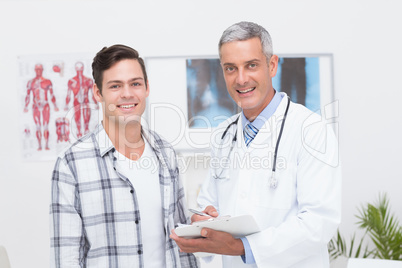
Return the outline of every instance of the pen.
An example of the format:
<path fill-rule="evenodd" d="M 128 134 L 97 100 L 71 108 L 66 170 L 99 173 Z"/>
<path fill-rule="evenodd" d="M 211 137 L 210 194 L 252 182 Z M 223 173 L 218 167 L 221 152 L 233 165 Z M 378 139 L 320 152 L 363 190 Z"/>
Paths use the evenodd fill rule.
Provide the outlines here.
<path fill-rule="evenodd" d="M 189 211 L 195 214 L 202 216 L 212 217 L 212 216 L 197 210 L 193 209 L 189 209 Z"/>

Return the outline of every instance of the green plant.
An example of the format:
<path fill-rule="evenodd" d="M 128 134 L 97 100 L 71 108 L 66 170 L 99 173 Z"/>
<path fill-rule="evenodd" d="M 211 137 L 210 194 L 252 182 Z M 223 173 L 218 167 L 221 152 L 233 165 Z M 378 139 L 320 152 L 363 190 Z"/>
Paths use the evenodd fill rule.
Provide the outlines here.
<path fill-rule="evenodd" d="M 402 260 L 402 228 L 394 215 L 390 212 L 388 199 L 386 194 L 380 195 L 378 202 L 374 204 L 368 204 L 360 209 L 357 217 L 361 220 L 358 223 L 360 228 L 366 229 L 369 236 L 376 247 L 374 250 L 374 256 L 381 259 Z"/>
<path fill-rule="evenodd" d="M 389 202 L 386 194 L 380 194 L 378 202 L 371 204 L 369 203 L 359 209 L 359 215 L 355 215 L 359 220 L 357 223 L 361 229 L 365 229 L 365 232 L 359 243 L 355 245 L 355 233 L 349 243 L 350 246 L 349 250 L 347 243 L 338 230 L 337 235 L 329 242 L 328 247 L 331 261 L 341 256 L 349 258 L 365 258 L 370 257 L 383 259 L 402 260 L 402 227 L 394 215 L 390 213 Z M 370 250 L 367 243 L 363 251 L 362 249 L 364 240 L 367 234 L 375 247 Z"/>
<path fill-rule="evenodd" d="M 336 237 L 335 237 L 330 241 L 328 245 L 328 249 L 331 261 L 334 260 L 339 257 L 342 256 L 349 258 L 366 258 L 373 254 L 373 252 L 369 250 L 367 244 L 365 247 L 363 251 L 362 252 L 363 242 L 365 237 L 363 236 L 358 244 L 355 244 L 355 233 L 351 239 L 350 243 L 350 247 L 348 250 L 348 245 L 346 241 L 347 240 L 342 237 L 338 229 L 337 233 Z"/>

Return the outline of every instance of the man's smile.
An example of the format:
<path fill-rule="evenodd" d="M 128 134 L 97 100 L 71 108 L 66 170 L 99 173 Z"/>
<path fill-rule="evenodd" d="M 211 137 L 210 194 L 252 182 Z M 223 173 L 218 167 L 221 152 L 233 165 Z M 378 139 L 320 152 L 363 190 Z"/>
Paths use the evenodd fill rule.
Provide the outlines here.
<path fill-rule="evenodd" d="M 117 107 L 125 109 L 129 109 L 134 107 L 138 105 L 136 104 L 124 104 L 120 105 L 117 105 Z"/>
<path fill-rule="evenodd" d="M 254 88 L 256 87 L 251 87 L 249 88 L 248 88 L 241 90 L 240 89 L 236 90 L 238 93 L 242 94 L 250 92 L 256 89 Z"/>

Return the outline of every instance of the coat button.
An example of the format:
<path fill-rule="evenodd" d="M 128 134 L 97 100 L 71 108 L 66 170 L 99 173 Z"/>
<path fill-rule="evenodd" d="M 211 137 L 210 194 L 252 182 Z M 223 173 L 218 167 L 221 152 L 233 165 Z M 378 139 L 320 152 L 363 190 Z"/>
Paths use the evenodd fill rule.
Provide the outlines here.
<path fill-rule="evenodd" d="M 130 192 L 131 193 L 135 192 L 131 189 Z"/>
<path fill-rule="evenodd" d="M 139 221 L 137 220 L 135 220 L 135 222 L 137 225 Z"/>
<path fill-rule="evenodd" d="M 142 251 L 140 250 L 136 251 L 139 253 L 137 254 L 142 254 Z"/>

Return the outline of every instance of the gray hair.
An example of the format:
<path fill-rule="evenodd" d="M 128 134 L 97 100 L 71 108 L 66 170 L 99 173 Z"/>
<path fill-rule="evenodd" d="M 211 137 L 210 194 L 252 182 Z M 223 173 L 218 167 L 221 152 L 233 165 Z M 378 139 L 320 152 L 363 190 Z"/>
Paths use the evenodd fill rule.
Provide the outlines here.
<path fill-rule="evenodd" d="M 251 39 L 257 37 L 260 39 L 263 52 L 266 57 L 268 63 L 273 54 L 273 47 L 271 37 L 267 30 L 261 26 L 255 23 L 251 22 L 242 21 L 231 26 L 224 31 L 220 39 L 218 49 L 219 47 L 219 55 L 221 58 L 221 52 L 220 52 L 222 45 L 229 42 L 238 41 L 243 41 Z"/>

